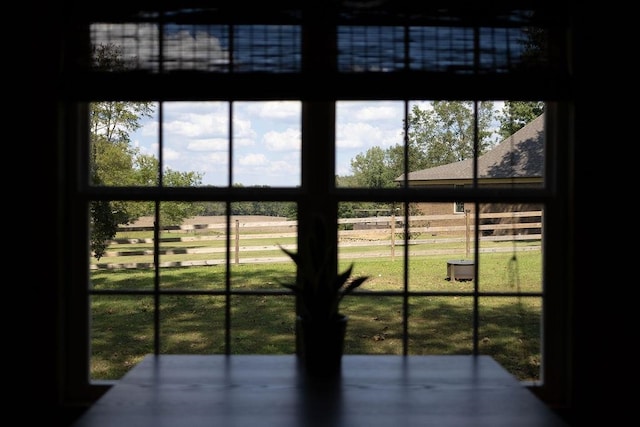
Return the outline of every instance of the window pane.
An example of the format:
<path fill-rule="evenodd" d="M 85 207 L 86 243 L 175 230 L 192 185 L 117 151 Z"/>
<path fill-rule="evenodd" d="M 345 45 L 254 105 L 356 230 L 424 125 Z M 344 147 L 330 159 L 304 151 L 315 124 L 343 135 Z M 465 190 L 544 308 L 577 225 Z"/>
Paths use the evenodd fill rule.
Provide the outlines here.
<path fill-rule="evenodd" d="M 469 297 L 411 297 L 409 303 L 409 316 L 408 320 L 409 340 L 409 345 L 408 349 L 410 354 L 426 355 L 433 354 L 472 354 L 473 348 L 473 298 Z"/>
<path fill-rule="evenodd" d="M 270 101 L 268 102 L 234 102 L 233 107 L 234 120 L 233 143 L 233 185 L 247 187 L 251 186 L 264 187 L 298 187 L 301 182 L 301 103 L 297 101 Z"/>
<path fill-rule="evenodd" d="M 225 102 L 165 102 L 163 106 L 163 121 L 162 125 L 163 137 L 163 185 L 175 187 L 198 186 L 227 186 L 229 170 L 229 104 Z"/>
<path fill-rule="evenodd" d="M 371 277 L 361 288 L 365 290 L 390 290 L 401 291 L 403 287 L 403 231 L 402 222 L 404 218 L 399 204 L 380 202 L 350 202 L 346 201 L 339 204 L 338 233 L 338 260 L 342 271 L 352 264 L 354 265 L 353 274 Z"/>
<path fill-rule="evenodd" d="M 435 26 L 422 26 L 420 27 L 410 27 L 410 45 L 411 69 L 418 70 L 445 71 L 468 74 L 474 72 L 474 56 L 476 48 L 475 44 L 477 37 L 473 28 L 465 27 Z"/>
<path fill-rule="evenodd" d="M 89 167 L 89 184 L 96 186 L 156 186 L 159 182 L 159 168 L 157 118 L 158 104 L 151 102 L 138 102 L 116 101 L 114 102 L 96 102 L 90 103 L 90 117 L 88 161 Z"/>
<path fill-rule="evenodd" d="M 205 295 L 163 295 L 160 300 L 160 352 L 164 354 L 225 354 L 225 298 Z"/>
<path fill-rule="evenodd" d="M 297 25 L 236 25 L 234 29 L 234 72 L 272 72 L 276 73 L 289 72 L 299 72 L 301 67 L 301 28 Z"/>
<path fill-rule="evenodd" d="M 542 298 L 536 297 L 504 298 L 486 297 L 479 300 L 479 349 L 480 353 L 490 355 L 517 378 L 523 381 L 540 381 L 541 354 L 541 326 Z"/>
<path fill-rule="evenodd" d="M 451 202 L 418 202 L 410 205 L 409 227 L 407 231 L 409 260 L 409 290 L 417 292 L 435 291 L 440 292 L 460 292 L 467 293 L 473 291 L 474 254 L 473 250 L 474 236 L 469 225 L 469 217 L 464 214 L 454 213 L 455 203 Z"/>
<path fill-rule="evenodd" d="M 164 38 L 161 67 L 163 71 L 192 70 L 212 72 L 227 72 L 229 68 L 229 27 L 225 25 L 212 25 L 171 23 L 163 26 Z"/>
<path fill-rule="evenodd" d="M 261 295 L 231 296 L 231 354 L 295 354 L 295 300 L 292 296 L 286 295 L 269 296 Z"/>
<path fill-rule="evenodd" d="M 162 289 L 199 290 L 207 289 L 224 290 L 226 277 L 227 237 L 227 226 L 224 203 L 210 202 L 177 202 L 167 201 L 160 204 L 160 245 L 159 260 L 161 283 Z"/>
<path fill-rule="evenodd" d="M 528 204 L 481 204 L 480 209 L 480 240 L 479 244 L 480 254 L 480 289 L 484 291 L 501 292 L 542 293 L 542 211 L 540 205 Z"/>
<path fill-rule="evenodd" d="M 297 231 L 296 210 L 294 202 L 247 202 L 232 203 L 231 208 L 234 214 L 231 219 L 231 235 L 229 253 L 229 261 L 231 268 L 231 286 L 233 291 L 285 291 L 280 282 L 290 280 L 295 280 L 296 268 L 292 260 L 283 252 L 281 248 L 297 252 Z"/>
<path fill-rule="evenodd" d="M 159 61 L 159 26 L 155 23 L 128 22 L 124 23 L 99 22 L 91 24 L 90 35 L 93 48 L 91 69 L 102 71 L 116 71 L 141 69 L 145 70 L 158 71 Z"/>
<path fill-rule="evenodd" d="M 344 354 L 402 354 L 403 329 L 402 298 L 396 297 L 369 295 L 363 297 L 350 295 L 343 299 L 341 305 L 341 312 L 349 317 L 349 321 L 345 338 L 344 349 Z M 368 290 L 377 290 L 374 278 L 371 282 L 367 281 L 362 287 Z"/>
<path fill-rule="evenodd" d="M 399 26 L 340 26 L 337 33 L 339 54 L 338 59 L 339 71 L 344 72 L 384 72 L 401 70 L 405 67 L 404 44 L 404 28 Z"/>
<path fill-rule="evenodd" d="M 474 172 L 477 177 L 478 187 L 491 187 L 513 189 L 542 187 L 544 181 L 544 168 L 545 164 L 544 147 L 545 136 L 544 127 L 544 104 L 536 101 L 519 102 L 505 101 L 486 101 L 477 103 L 477 133 L 474 111 L 474 103 L 469 101 L 427 101 L 410 103 L 408 138 L 409 164 L 408 185 L 412 187 L 428 188 L 471 187 L 474 183 Z M 397 180 L 402 185 L 404 175 Z M 477 163 L 473 160 L 477 149 Z"/>
<path fill-rule="evenodd" d="M 404 103 L 399 101 L 338 101 L 336 105 L 336 187 L 392 188 L 396 186 L 395 179 L 404 172 L 403 132 Z"/>
<path fill-rule="evenodd" d="M 146 215 L 153 211 L 153 202 L 124 201 L 120 200 L 94 200 L 89 203 L 90 207 L 89 246 L 90 250 L 89 259 L 91 273 L 91 286 L 95 289 L 150 289 L 153 284 L 153 253 L 154 249 L 153 240 L 153 218 Z"/>
<path fill-rule="evenodd" d="M 119 379 L 125 374 L 146 355 L 153 352 L 154 328 L 154 297 L 143 295 L 92 295 L 90 302 L 91 319 L 90 324 L 90 346 L 91 350 L 90 375 L 90 380 L 108 380 Z"/>

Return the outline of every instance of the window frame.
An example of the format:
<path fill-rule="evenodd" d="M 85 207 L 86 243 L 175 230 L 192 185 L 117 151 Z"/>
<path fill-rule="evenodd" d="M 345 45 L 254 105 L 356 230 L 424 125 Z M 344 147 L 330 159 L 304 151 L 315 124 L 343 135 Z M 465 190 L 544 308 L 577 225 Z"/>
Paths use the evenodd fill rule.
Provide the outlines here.
<path fill-rule="evenodd" d="M 88 201 L 93 200 L 204 200 L 228 202 L 257 200 L 294 201 L 299 204 L 299 240 L 308 233 L 307 218 L 317 211 L 328 218 L 337 218 L 337 205 L 342 201 L 372 200 L 371 189 L 335 188 L 335 101 L 389 99 L 396 100 L 429 99 L 475 100 L 490 99 L 541 99 L 547 102 L 545 184 L 543 188 L 520 191 L 467 188 L 455 194 L 455 199 L 468 203 L 491 201 L 508 203 L 524 201 L 544 204 L 543 279 L 544 289 L 541 380 L 539 384 L 526 384 L 546 401 L 563 401 L 569 388 L 570 340 L 567 311 L 569 307 L 569 291 L 564 285 L 569 274 L 570 256 L 566 251 L 568 198 L 569 151 L 573 144 L 573 119 L 571 103 L 558 92 L 543 90 L 543 78 L 527 86 L 528 78 L 507 76 L 490 90 L 492 78 L 438 75 L 430 76 L 435 83 L 430 89 L 418 86 L 419 76 L 410 77 L 400 85 L 400 80 L 408 77 L 397 74 L 365 75 L 356 83 L 352 77 L 333 73 L 334 64 L 325 64 L 329 74 L 335 77 L 335 86 L 321 95 L 305 87 L 316 87 L 328 77 L 313 72 L 305 77 L 304 71 L 310 67 L 303 59 L 303 74 L 292 76 L 297 84 L 304 80 L 305 85 L 287 85 L 283 75 L 219 76 L 198 76 L 162 75 L 152 77 L 126 74 L 111 76 L 97 74 L 82 82 L 72 83 L 73 73 L 63 76 L 63 86 L 70 89 L 63 108 L 65 123 L 63 137 L 66 144 L 66 163 L 64 210 L 67 214 L 63 231 L 69 235 L 63 246 L 70 256 L 64 260 L 65 320 L 65 340 L 61 350 L 65 401 L 91 403 L 109 389 L 111 382 L 88 382 L 89 362 L 89 299 L 87 283 Z M 159 188 L 89 187 L 88 154 L 88 102 L 96 100 L 124 100 L 128 99 L 156 101 L 183 100 L 302 100 L 302 185 L 297 188 Z M 442 189 L 420 190 L 413 188 L 377 190 L 375 200 L 411 203 L 424 200 L 453 201 L 451 191 Z M 303 27 L 303 57 L 324 39 L 312 25 Z M 241 87 L 248 77 L 256 81 L 233 96 L 225 90 L 216 93 L 210 89 L 198 92 L 196 87 L 205 81 L 211 86 Z M 386 88 L 395 86 L 397 90 L 370 91 L 371 87 Z M 183 92 L 158 89 L 182 86 Z M 447 95 L 443 87 L 451 89 Z"/>

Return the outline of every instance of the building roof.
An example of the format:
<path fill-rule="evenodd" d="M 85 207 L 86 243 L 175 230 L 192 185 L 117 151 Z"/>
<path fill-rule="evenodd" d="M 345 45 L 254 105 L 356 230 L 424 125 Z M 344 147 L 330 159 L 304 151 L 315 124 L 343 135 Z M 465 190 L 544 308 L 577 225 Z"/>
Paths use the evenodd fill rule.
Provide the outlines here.
<path fill-rule="evenodd" d="M 542 178 L 544 163 L 544 113 L 501 142 L 489 151 L 478 157 L 478 179 L 533 178 Z M 408 173 L 408 181 L 457 180 L 469 180 L 473 178 L 473 158 Z M 404 180 L 404 174 L 397 178 L 396 182 Z"/>

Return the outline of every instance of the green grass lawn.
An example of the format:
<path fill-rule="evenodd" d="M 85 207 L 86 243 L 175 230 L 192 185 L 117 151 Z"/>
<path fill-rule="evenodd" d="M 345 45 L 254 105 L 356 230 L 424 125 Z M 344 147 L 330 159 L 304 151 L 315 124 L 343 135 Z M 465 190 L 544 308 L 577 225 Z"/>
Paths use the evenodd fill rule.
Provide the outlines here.
<path fill-rule="evenodd" d="M 294 298 L 290 295 L 229 295 L 228 304 L 225 296 L 205 293 L 225 291 L 225 265 L 160 269 L 160 289 L 169 292 L 159 297 L 160 352 L 170 354 L 220 354 L 225 352 L 225 312 L 229 310 L 231 320 L 229 341 L 231 354 L 290 354 L 295 352 L 294 319 Z M 121 269 L 91 271 L 93 289 L 118 291 L 129 290 L 142 293 L 130 295 L 92 295 L 91 306 L 92 361 L 91 374 L 92 379 L 118 379 L 154 348 L 154 296 L 143 292 L 154 290 L 154 270 Z M 408 350 L 410 354 L 472 354 L 473 348 L 474 282 L 446 281 L 446 260 L 459 258 L 447 254 L 410 257 L 408 290 L 414 294 L 408 297 Z M 371 276 L 356 294 L 344 298 L 341 311 L 349 317 L 344 354 L 402 354 L 403 330 L 403 297 L 399 295 L 381 295 L 375 292 L 400 292 L 404 289 L 402 249 L 392 260 L 389 255 L 355 259 L 354 274 Z M 523 380 L 539 380 L 541 298 L 522 296 L 495 297 L 485 296 L 478 299 L 479 353 L 492 356 L 515 376 Z M 541 250 L 530 250 L 522 252 L 489 252 L 480 254 L 478 290 L 482 292 L 507 293 L 541 292 Z M 231 292 L 285 291 L 278 282 L 294 276 L 294 265 L 290 262 L 230 265 Z M 444 296 L 429 293 L 451 292 L 456 294 Z M 353 260 L 344 259 L 342 269 Z"/>

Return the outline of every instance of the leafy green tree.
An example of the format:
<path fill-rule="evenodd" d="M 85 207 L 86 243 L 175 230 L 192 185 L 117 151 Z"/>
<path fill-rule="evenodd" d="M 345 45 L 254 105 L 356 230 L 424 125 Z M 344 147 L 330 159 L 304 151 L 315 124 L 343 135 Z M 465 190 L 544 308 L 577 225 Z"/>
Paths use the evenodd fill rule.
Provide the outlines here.
<path fill-rule="evenodd" d="M 90 122 L 90 148 L 91 164 L 90 177 L 92 186 L 154 186 L 159 184 L 159 161 L 155 157 L 143 154 L 131 146 L 130 134 L 140 128 L 143 119 L 152 117 L 155 105 L 151 102 L 108 101 L 91 103 L 89 108 Z M 109 240 L 114 238 L 119 225 L 130 223 L 142 215 L 151 214 L 154 210 L 153 202 L 104 201 L 97 200 L 90 203 L 91 235 L 90 245 L 95 257 L 99 259 L 103 256 Z M 115 71 L 125 70 L 128 66 L 122 59 L 121 49 L 114 45 L 98 45 L 93 47 L 94 68 L 102 70 Z M 161 221 L 167 225 L 175 225 L 181 223 L 184 218 L 197 214 L 202 208 L 198 204 L 182 202 L 168 202 L 161 205 Z M 194 172 L 177 172 L 167 168 L 163 175 L 163 186 L 192 186 L 201 184 L 202 175 Z"/>
<path fill-rule="evenodd" d="M 502 139 L 508 138 L 510 136 L 540 115 L 544 112 L 544 102 L 510 101 L 506 101 L 498 118 L 500 124 L 499 133 Z"/>
<path fill-rule="evenodd" d="M 91 183 L 98 186 L 123 186 L 136 184 L 138 178 L 135 166 L 137 151 L 130 147 L 129 133 L 138 129 L 142 118 L 151 114 L 151 103 L 141 103 L 137 104 L 148 104 L 144 109 L 141 105 L 130 106 L 123 102 L 112 103 L 106 102 L 92 103 L 90 107 Z M 100 259 L 104 253 L 110 239 L 115 237 L 118 225 L 128 223 L 136 218 L 134 202 L 104 201 L 92 201 L 90 206 L 91 222 L 91 248 L 96 259 Z M 132 111 L 139 111 L 141 116 L 135 116 Z"/>
<path fill-rule="evenodd" d="M 358 186 L 356 178 L 352 175 L 344 176 L 336 175 L 336 186 L 338 187 L 347 188 L 352 187 L 356 187 Z"/>
<path fill-rule="evenodd" d="M 100 102 L 92 103 L 90 113 L 91 134 L 100 137 L 112 143 L 117 142 L 129 142 L 129 134 L 140 128 L 142 119 L 151 117 L 153 112 L 153 103 L 149 102 L 132 102 L 112 101 L 110 102 Z"/>
<path fill-rule="evenodd" d="M 242 201 L 238 202 L 232 203 L 230 207 L 231 215 L 258 215 L 265 216 L 284 217 L 290 219 L 297 219 L 297 208 L 295 202 L 281 202 L 259 201 Z M 250 188 L 269 188 L 269 186 L 261 185 L 255 185 Z M 233 186 L 239 188 L 244 187 L 243 184 L 237 183 Z M 224 214 L 223 210 L 217 209 L 218 214 Z"/>
<path fill-rule="evenodd" d="M 90 214 L 92 227 L 90 237 L 90 245 L 96 259 L 100 259 L 104 253 L 108 245 L 108 241 L 113 238 L 115 234 L 113 230 L 117 229 L 118 223 L 125 218 L 122 216 L 125 212 L 121 211 L 114 211 L 110 202 L 102 200 L 90 202 Z"/>
<path fill-rule="evenodd" d="M 451 163 L 469 158 L 474 155 L 474 138 L 475 130 L 474 103 L 470 101 L 433 101 L 430 109 L 421 109 L 417 106 L 412 107 L 409 117 L 408 135 L 409 153 L 409 170 L 413 171 Z M 492 145 L 491 137 L 492 133 L 490 126 L 494 116 L 493 103 L 488 101 L 478 103 L 477 129 L 478 133 L 478 154 L 484 154 Z"/>
<path fill-rule="evenodd" d="M 377 146 L 371 148 L 364 154 L 358 154 L 355 158 L 351 160 L 351 167 L 354 173 L 355 182 L 356 186 L 370 188 L 381 188 L 392 187 L 394 178 L 395 178 L 393 169 L 389 165 L 388 157 L 383 149 Z"/>
<path fill-rule="evenodd" d="M 433 101 L 430 108 L 421 108 L 417 105 L 413 106 L 408 118 L 408 140 L 407 153 L 410 172 L 463 160 L 473 156 L 475 127 L 474 103 L 465 101 Z M 372 188 L 388 188 L 396 185 L 395 179 L 404 173 L 404 145 L 399 143 L 384 150 L 379 147 L 371 147 L 366 153 L 357 155 L 351 162 L 352 177 L 339 177 L 337 181 L 339 186 L 358 186 Z M 486 101 L 478 103 L 477 125 L 478 155 L 486 152 L 494 143 L 491 125 L 494 118 L 494 107 L 492 102 Z"/>
<path fill-rule="evenodd" d="M 204 207 L 203 203 L 171 201 L 164 201 L 160 206 L 160 227 L 180 225 L 184 219 L 202 214 Z M 158 180 L 159 161 L 154 156 L 137 154 L 133 158 L 133 180 L 130 184 L 135 186 L 155 185 Z M 178 172 L 166 167 L 163 176 L 163 185 L 169 187 L 180 187 L 199 186 L 202 181 L 202 173 L 196 172 Z M 154 202 L 131 202 L 125 204 L 126 218 L 117 224 L 126 224 L 142 216 L 153 214 L 155 210 Z"/>
<path fill-rule="evenodd" d="M 220 216 L 226 214 L 226 204 L 223 202 L 203 202 L 202 204 L 203 210 L 201 215 L 212 216 Z"/>

